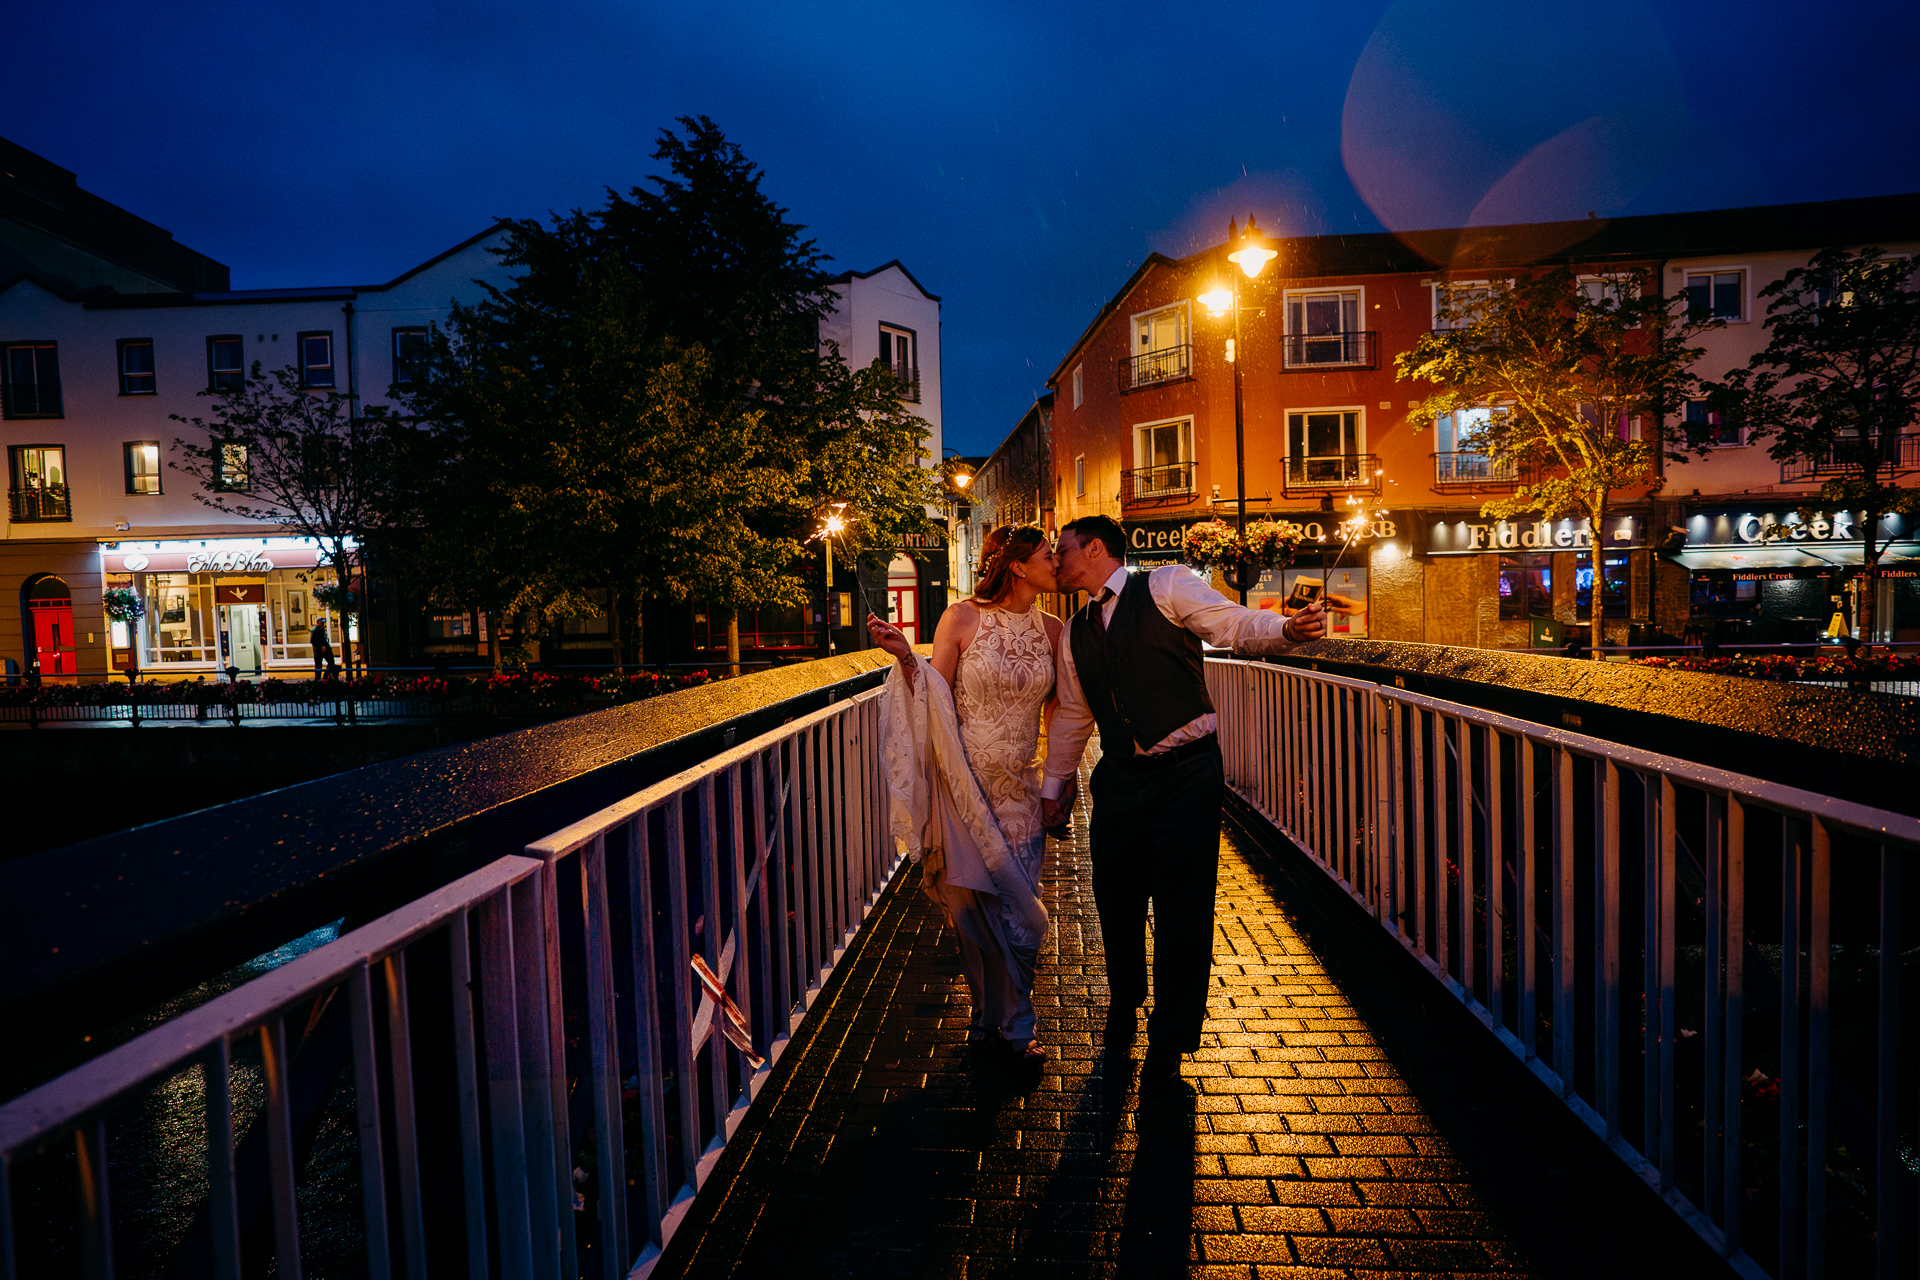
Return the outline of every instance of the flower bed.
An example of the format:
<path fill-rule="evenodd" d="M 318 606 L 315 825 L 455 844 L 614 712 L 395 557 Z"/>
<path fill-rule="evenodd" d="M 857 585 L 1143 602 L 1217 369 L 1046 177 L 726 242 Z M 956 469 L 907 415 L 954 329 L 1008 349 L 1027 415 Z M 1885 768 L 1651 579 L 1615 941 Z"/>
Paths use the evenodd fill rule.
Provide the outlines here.
<path fill-rule="evenodd" d="M 1775 681 L 1831 681 L 1838 682 L 1920 680 L 1920 656 L 1870 653 L 1848 658 L 1843 651 L 1806 656 L 1782 654 L 1753 655 L 1650 657 L 1633 660 L 1635 665 L 1672 670 L 1734 676 Z"/>
<path fill-rule="evenodd" d="M 131 685 L 121 681 L 68 685 L 0 685 L 0 706 L 83 707 L 126 706 L 131 697 L 143 706 L 190 705 L 213 706 L 276 704 L 312 706 L 340 702 L 405 701 L 434 703 L 486 701 L 501 709 L 517 706 L 547 709 L 566 707 L 619 705 L 709 683 L 720 677 L 703 669 L 688 672 L 579 675 L 540 672 L 501 674 L 474 678 L 425 675 L 392 677 L 381 675 L 344 680 L 191 681 L 141 681 Z"/>

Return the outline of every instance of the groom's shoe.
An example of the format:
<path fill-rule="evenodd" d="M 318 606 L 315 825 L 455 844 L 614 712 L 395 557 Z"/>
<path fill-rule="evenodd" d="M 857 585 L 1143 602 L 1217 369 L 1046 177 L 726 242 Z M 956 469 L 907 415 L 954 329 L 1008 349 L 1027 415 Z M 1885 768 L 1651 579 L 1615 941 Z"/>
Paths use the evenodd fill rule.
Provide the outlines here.
<path fill-rule="evenodd" d="M 1137 1033 L 1137 1011 L 1133 1006 L 1109 1005 L 1105 1018 L 1102 1045 L 1111 1048 L 1122 1048 L 1131 1043 Z"/>
<path fill-rule="evenodd" d="M 1176 1088 L 1180 1083 L 1181 1053 L 1150 1044 L 1140 1075 L 1140 1086 L 1143 1091 L 1149 1091 Z"/>

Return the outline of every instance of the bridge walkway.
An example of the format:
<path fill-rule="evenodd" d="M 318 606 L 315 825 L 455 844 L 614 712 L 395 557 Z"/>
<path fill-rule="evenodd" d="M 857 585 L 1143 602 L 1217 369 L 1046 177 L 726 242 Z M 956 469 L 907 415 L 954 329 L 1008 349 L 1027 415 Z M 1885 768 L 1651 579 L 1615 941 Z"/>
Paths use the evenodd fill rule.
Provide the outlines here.
<path fill-rule="evenodd" d="M 1052 1055 L 1041 1072 L 1023 1071 L 965 1044 L 967 1000 L 955 939 L 912 870 L 889 889 L 654 1271 L 654 1277 L 804 1277 L 1187 1276 L 1232 1278 L 1717 1276 L 1725 1267 L 1514 1061 L 1484 1044 L 1484 1031 L 1290 849 L 1268 849 L 1230 824 L 1222 839 L 1213 994 L 1203 1048 L 1183 1069 L 1189 1088 L 1141 1097 L 1135 1078 L 1145 1035 L 1121 1058 L 1101 1045 L 1106 994 L 1082 812 L 1071 840 L 1051 843 L 1043 891 L 1054 920 L 1038 972 L 1039 1034 Z"/>

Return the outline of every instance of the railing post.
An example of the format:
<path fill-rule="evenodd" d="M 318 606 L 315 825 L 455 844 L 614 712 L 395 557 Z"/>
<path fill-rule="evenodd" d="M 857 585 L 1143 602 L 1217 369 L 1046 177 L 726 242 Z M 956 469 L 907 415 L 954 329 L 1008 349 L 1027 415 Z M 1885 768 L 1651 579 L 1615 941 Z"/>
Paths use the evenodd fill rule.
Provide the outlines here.
<path fill-rule="evenodd" d="M 1809 948 L 1806 1157 L 1807 1185 L 1807 1280 L 1824 1280 L 1827 1230 L 1826 1162 L 1828 1157 L 1829 1009 L 1831 952 L 1830 829 L 1820 817 L 1811 818 L 1811 858 L 1809 892 Z"/>
<path fill-rule="evenodd" d="M 1782 814 L 1781 937 L 1779 1035 L 1781 1072 L 1779 1097 L 1778 1204 L 1778 1253 L 1782 1278 L 1803 1275 L 1800 1257 L 1798 1183 L 1800 1179 L 1799 1099 L 1800 1095 L 1799 959 L 1800 953 L 1801 878 L 1804 844 L 1799 835 L 1797 817 Z"/>
<path fill-rule="evenodd" d="M 1876 1098 L 1875 1189 L 1876 1280 L 1892 1280 L 1897 1275 L 1900 1166 L 1896 1147 L 1899 1130 L 1899 975 L 1901 960 L 1901 860 L 1891 847 L 1879 845 L 1880 885 Z"/>

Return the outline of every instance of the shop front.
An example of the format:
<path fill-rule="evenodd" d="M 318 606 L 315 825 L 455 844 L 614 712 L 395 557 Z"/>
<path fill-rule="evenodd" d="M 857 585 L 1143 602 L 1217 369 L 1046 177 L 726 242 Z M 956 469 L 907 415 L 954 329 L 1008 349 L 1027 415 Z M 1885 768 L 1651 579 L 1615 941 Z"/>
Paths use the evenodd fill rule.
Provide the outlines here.
<path fill-rule="evenodd" d="M 102 548 L 103 586 L 130 588 L 145 604 L 142 618 L 109 624 L 114 667 L 125 672 L 137 668 L 143 677 L 183 677 L 235 671 L 243 678 L 312 672 L 314 632 L 323 624 L 337 654 L 346 623 L 324 600 L 339 579 L 332 567 L 320 567 L 320 551 L 310 540 L 293 537 L 110 543 Z"/>
<path fill-rule="evenodd" d="M 1428 517 L 1423 550 L 1433 568 L 1427 584 L 1428 637 L 1434 642 L 1497 648 L 1551 647 L 1570 639 L 1588 640 L 1597 597 L 1607 643 L 1626 644 L 1651 630 L 1652 566 L 1646 539 L 1647 517 L 1638 509 L 1610 515 L 1598 548 L 1590 519 L 1583 518 L 1498 520 L 1458 511 Z"/>
<path fill-rule="evenodd" d="M 1399 557 L 1399 543 L 1408 524 L 1407 513 L 1387 511 L 1354 526 L 1342 522 L 1337 514 L 1311 510 L 1250 513 L 1249 519 L 1272 519 L 1288 527 L 1299 540 L 1291 566 L 1265 571 L 1246 593 L 1248 606 L 1291 614 L 1315 600 L 1323 600 L 1328 610 L 1328 635 L 1333 638 L 1360 639 L 1372 637 L 1374 560 L 1379 556 Z M 1170 520 L 1128 522 L 1124 527 L 1128 539 L 1127 564 L 1144 568 L 1183 562 L 1186 533 L 1201 517 Z"/>
<path fill-rule="evenodd" d="M 1864 545 L 1859 514 L 1848 511 L 1720 507 L 1690 508 L 1684 520 L 1685 541 L 1669 558 L 1687 570 L 1689 582 L 1688 640 L 1728 644 L 1806 644 L 1850 637 L 1882 643 L 1920 639 L 1920 545 L 1911 517 L 1886 515 L 1875 542 L 1883 546 L 1872 637 L 1861 631 Z"/>

